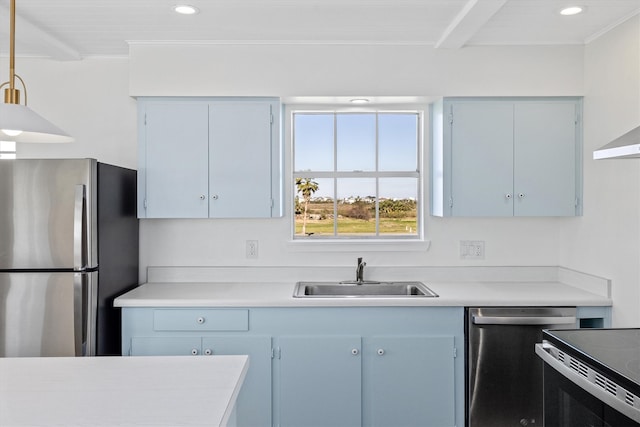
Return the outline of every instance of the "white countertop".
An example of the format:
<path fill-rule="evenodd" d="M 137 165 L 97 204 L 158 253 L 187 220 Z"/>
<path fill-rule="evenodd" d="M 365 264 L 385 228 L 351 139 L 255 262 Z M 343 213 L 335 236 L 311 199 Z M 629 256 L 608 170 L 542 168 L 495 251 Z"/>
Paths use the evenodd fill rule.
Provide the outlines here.
<path fill-rule="evenodd" d="M 78 357 L 0 358 L 0 426 L 215 426 L 225 426 L 232 415 L 235 401 L 247 371 L 249 356 L 171 357 Z"/>
<path fill-rule="evenodd" d="M 436 298 L 409 297 L 397 298 L 293 298 L 295 282 L 194 282 L 146 283 L 117 298 L 113 304 L 117 307 L 312 307 L 361 306 L 503 306 L 507 305 L 532 306 L 610 306 L 613 301 L 607 296 L 594 293 L 556 281 L 539 281 L 495 282 L 491 281 L 449 282 L 431 282 L 422 280 L 426 285 L 440 296 Z"/>

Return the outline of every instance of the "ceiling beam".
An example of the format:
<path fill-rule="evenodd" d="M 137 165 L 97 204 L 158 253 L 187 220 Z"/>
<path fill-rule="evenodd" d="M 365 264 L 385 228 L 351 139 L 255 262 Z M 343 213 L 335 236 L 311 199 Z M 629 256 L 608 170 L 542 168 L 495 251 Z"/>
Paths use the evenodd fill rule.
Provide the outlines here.
<path fill-rule="evenodd" d="M 47 56 L 53 59 L 64 61 L 77 60 L 81 60 L 82 56 L 76 49 L 49 33 L 43 30 L 16 14 L 16 21 L 15 25 L 16 31 L 16 45 L 22 45 L 36 48 L 40 52 L 42 56 Z M 8 41 L 9 35 L 9 22 L 10 10 L 4 4 L 0 6 L 0 17 L 7 25 L 0 25 L 0 32 Z"/>
<path fill-rule="evenodd" d="M 468 0 L 462 9 L 449 24 L 436 43 L 434 48 L 444 48 L 457 49 L 463 47 L 467 41 L 471 39 L 476 32 L 485 25 L 488 21 L 508 0 Z"/>

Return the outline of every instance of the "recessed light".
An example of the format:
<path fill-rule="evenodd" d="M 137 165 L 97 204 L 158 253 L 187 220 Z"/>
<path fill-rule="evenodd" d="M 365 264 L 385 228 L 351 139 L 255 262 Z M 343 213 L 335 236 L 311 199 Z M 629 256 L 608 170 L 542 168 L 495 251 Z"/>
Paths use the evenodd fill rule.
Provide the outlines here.
<path fill-rule="evenodd" d="M 566 7 L 562 9 L 561 9 L 559 13 L 564 16 L 570 16 L 579 14 L 583 12 L 584 11 L 584 7 L 578 6 L 569 6 L 571 7 Z"/>
<path fill-rule="evenodd" d="M 190 15 L 199 13 L 199 9 L 193 6 L 189 5 L 175 5 L 173 8 L 174 11 L 180 14 Z"/>
<path fill-rule="evenodd" d="M 369 103 L 369 99 L 363 98 L 355 98 L 357 99 L 352 99 L 349 101 L 353 104 L 365 104 Z"/>

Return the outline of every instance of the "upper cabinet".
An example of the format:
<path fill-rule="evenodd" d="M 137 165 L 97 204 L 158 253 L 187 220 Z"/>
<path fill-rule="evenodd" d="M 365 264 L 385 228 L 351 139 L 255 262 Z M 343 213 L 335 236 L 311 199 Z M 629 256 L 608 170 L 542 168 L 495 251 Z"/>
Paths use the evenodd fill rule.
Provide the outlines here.
<path fill-rule="evenodd" d="M 438 216 L 496 217 L 511 216 L 573 216 L 582 214 L 582 99 L 577 97 L 555 97 L 551 98 L 446 98 L 432 105 L 431 186 L 431 214 Z"/>
<path fill-rule="evenodd" d="M 138 213 L 139 218 L 264 218 L 281 216 L 281 182 L 280 103 L 276 98 L 138 98 L 139 130 Z"/>

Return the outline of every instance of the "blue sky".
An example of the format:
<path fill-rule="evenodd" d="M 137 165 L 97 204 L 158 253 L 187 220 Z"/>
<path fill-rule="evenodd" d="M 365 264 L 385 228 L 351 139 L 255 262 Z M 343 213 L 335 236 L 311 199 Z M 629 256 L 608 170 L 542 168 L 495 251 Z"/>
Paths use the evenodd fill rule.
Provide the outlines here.
<path fill-rule="evenodd" d="M 345 113 L 338 115 L 335 123 L 337 142 L 336 162 L 338 171 L 376 171 L 375 153 L 376 133 L 376 113 Z M 334 171 L 334 114 L 295 113 L 295 150 L 294 167 L 296 171 Z M 416 145 L 418 126 L 418 115 L 414 113 L 409 114 L 393 113 L 379 113 L 378 117 L 379 171 L 417 171 L 417 152 Z M 417 178 L 380 178 L 380 197 L 397 198 L 417 197 Z M 375 195 L 375 178 L 339 178 L 337 198 Z M 324 196 L 333 197 L 333 184 L 331 179 L 317 179 L 319 189 L 314 196 Z"/>

